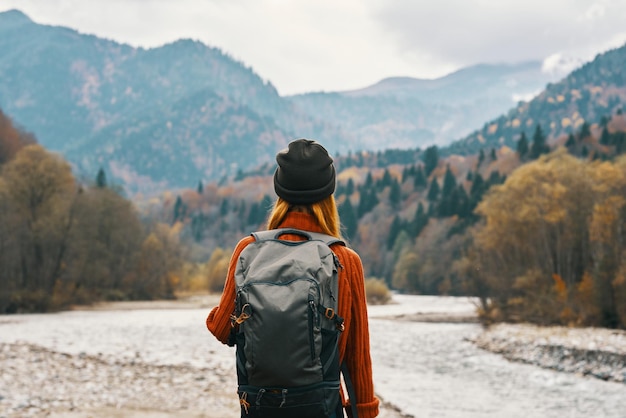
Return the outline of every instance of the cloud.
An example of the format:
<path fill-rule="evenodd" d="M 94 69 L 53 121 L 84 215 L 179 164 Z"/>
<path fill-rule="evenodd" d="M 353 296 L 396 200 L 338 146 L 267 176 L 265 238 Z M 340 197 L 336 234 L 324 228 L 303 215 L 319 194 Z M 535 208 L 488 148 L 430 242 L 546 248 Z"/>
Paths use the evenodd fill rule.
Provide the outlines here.
<path fill-rule="evenodd" d="M 572 57 L 567 57 L 560 53 L 556 53 L 547 57 L 543 60 L 542 67 L 542 72 L 549 74 L 556 77 L 563 77 L 582 65 L 584 61 L 580 59 Z"/>
<path fill-rule="evenodd" d="M 319 90 L 332 91 L 360 88 L 392 76 L 431 78 L 442 76 L 467 65 L 486 62 L 516 62 L 542 59 L 556 55 L 588 60 L 604 50 L 622 45 L 626 40 L 626 0 L 441 0 L 435 1 L 341 0 L 292 1 L 284 0 L 45 0 L 1 0 L 0 9 L 19 8 L 39 23 L 67 26 L 88 33 L 136 46 L 155 47 L 183 38 L 195 39 L 220 49 L 250 67 L 264 79 L 272 82 L 282 94 Z"/>
<path fill-rule="evenodd" d="M 589 59 L 594 54 L 600 52 L 598 46 L 604 47 L 607 40 L 622 32 L 626 15 L 626 2 L 618 0 L 600 0 L 593 2 L 578 0 L 504 0 L 500 1 L 480 0 L 470 2 L 463 0 L 440 0 L 436 2 L 379 2 L 376 16 L 381 25 L 395 37 L 398 47 L 417 64 L 422 61 L 461 66 L 482 62 L 506 62 L 542 59 L 556 53 Z"/>

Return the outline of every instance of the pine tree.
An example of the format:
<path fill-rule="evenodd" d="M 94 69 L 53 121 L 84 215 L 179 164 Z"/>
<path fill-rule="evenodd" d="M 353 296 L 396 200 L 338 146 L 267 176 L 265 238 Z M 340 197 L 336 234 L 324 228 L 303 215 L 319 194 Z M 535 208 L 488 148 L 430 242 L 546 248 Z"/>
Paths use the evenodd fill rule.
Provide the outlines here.
<path fill-rule="evenodd" d="M 469 196 L 462 185 L 459 185 L 457 189 L 458 199 L 458 204 L 456 213 L 460 218 L 465 219 L 470 217 L 472 213 L 471 208 Z"/>
<path fill-rule="evenodd" d="M 400 206 L 401 201 L 402 197 L 400 184 L 394 179 L 391 184 L 390 189 L 389 197 L 390 205 L 392 209 L 397 210 Z"/>
<path fill-rule="evenodd" d="M 606 126 L 605 126 L 602 131 L 600 140 L 600 144 L 605 145 L 611 145 L 611 137 Z"/>
<path fill-rule="evenodd" d="M 439 196 L 440 192 L 440 187 L 435 176 L 434 178 L 433 176 L 427 196 L 427 199 L 431 202 L 433 202 L 437 200 Z"/>
<path fill-rule="evenodd" d="M 589 124 L 585 121 L 581 127 L 579 138 L 584 139 L 590 136 L 591 136 L 590 128 Z"/>
<path fill-rule="evenodd" d="M 203 187 L 203 182 L 200 180 L 197 187 L 197 193 L 201 195 L 202 193 L 203 195 L 204 185 Z"/>
<path fill-rule="evenodd" d="M 374 184 L 373 179 L 371 172 L 368 172 L 366 178 L 364 185 L 365 188 L 371 188 L 373 185 Z"/>
<path fill-rule="evenodd" d="M 220 216 L 222 216 L 222 217 L 227 215 L 229 210 L 229 200 L 225 198 L 224 198 L 221 203 L 220 208 Z"/>
<path fill-rule="evenodd" d="M 346 187 L 345 193 L 347 196 L 351 196 L 354 192 L 355 186 L 354 188 L 354 183 L 352 179 L 353 178 L 349 178 L 347 182 Z"/>
<path fill-rule="evenodd" d="M 177 196 L 174 206 L 173 211 L 173 223 L 184 218 L 186 210 L 186 207 L 180 196 Z"/>
<path fill-rule="evenodd" d="M 427 179 L 424 173 L 423 167 L 420 165 L 418 169 L 416 170 L 416 174 L 414 180 L 414 189 L 417 190 L 424 189 L 427 185 Z"/>
<path fill-rule="evenodd" d="M 484 150 L 482 149 L 480 149 L 477 165 L 477 169 L 481 166 L 484 161 L 485 157 Z"/>
<path fill-rule="evenodd" d="M 412 237 L 417 237 L 421 232 L 428 222 L 428 217 L 425 212 L 423 204 L 420 202 L 418 205 L 414 218 L 410 225 L 410 232 Z"/>
<path fill-rule="evenodd" d="M 450 195 L 456 187 L 456 179 L 454 175 L 451 170 L 449 165 L 447 165 L 446 171 L 444 176 L 442 192 L 442 196 L 446 197 Z"/>
<path fill-rule="evenodd" d="M 517 141 L 517 155 L 519 155 L 520 160 L 523 160 L 528 154 L 529 149 L 528 146 L 528 140 L 526 137 L 526 133 L 522 132 L 519 139 Z"/>
<path fill-rule="evenodd" d="M 438 147 L 434 145 L 427 148 L 423 154 L 424 168 L 425 173 L 426 177 L 430 176 L 430 175 L 438 165 L 439 159 Z"/>
<path fill-rule="evenodd" d="M 546 142 L 546 138 L 543 132 L 540 123 L 536 127 L 535 132 L 533 136 L 533 141 L 531 145 L 530 152 L 530 159 L 537 159 L 541 155 L 549 152 L 549 147 Z"/>
<path fill-rule="evenodd" d="M 379 203 L 377 195 L 375 190 L 373 188 L 369 189 L 363 189 L 361 192 L 361 197 L 359 202 L 358 213 L 359 218 L 361 217 L 370 211 Z"/>
<path fill-rule="evenodd" d="M 473 210 L 478 204 L 481 200 L 484 192 L 487 188 L 484 180 L 480 173 L 476 173 L 470 190 L 470 209 Z"/>
<path fill-rule="evenodd" d="M 358 228 L 358 221 L 353 207 L 350 199 L 346 198 L 342 204 L 338 208 L 338 210 L 342 226 L 344 227 L 344 231 L 345 237 L 349 240 L 353 240 L 356 236 Z"/>
<path fill-rule="evenodd" d="M 401 232 L 402 228 L 402 223 L 399 217 L 396 215 L 393 220 L 390 226 L 389 231 L 387 238 L 387 250 L 390 250 L 393 246 L 398 235 Z"/>
<path fill-rule="evenodd" d="M 380 188 L 381 190 L 388 186 L 390 186 L 392 182 L 392 178 L 390 173 L 388 169 L 385 169 L 382 177 L 379 184 L 380 184 Z"/>
<path fill-rule="evenodd" d="M 97 174 L 96 179 L 96 187 L 101 188 L 106 188 L 107 186 L 107 182 L 106 175 L 103 169 L 104 168 L 100 168 Z"/>

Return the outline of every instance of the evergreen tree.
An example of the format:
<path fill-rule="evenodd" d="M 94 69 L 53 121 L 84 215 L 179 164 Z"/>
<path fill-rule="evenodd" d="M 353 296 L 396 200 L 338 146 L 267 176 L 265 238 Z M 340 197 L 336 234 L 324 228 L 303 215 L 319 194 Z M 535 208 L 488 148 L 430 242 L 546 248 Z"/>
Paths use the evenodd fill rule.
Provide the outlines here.
<path fill-rule="evenodd" d="M 396 215 L 393 220 L 391 224 L 389 229 L 389 233 L 387 237 L 387 250 L 390 250 L 393 246 L 398 235 L 401 232 L 402 228 L 402 223 L 399 217 Z"/>
<path fill-rule="evenodd" d="M 183 219 L 186 213 L 186 206 L 182 200 L 181 196 L 177 196 L 174 206 L 173 211 L 173 218 L 172 222 L 175 223 L 175 222 Z"/>
<path fill-rule="evenodd" d="M 200 180 L 198 183 L 197 189 L 197 193 L 201 195 L 202 194 L 204 189 L 203 182 Z"/>
<path fill-rule="evenodd" d="M 351 196 L 354 192 L 355 186 L 354 188 L 354 183 L 352 179 L 353 178 L 349 178 L 347 182 L 346 187 L 345 193 L 347 196 Z"/>
<path fill-rule="evenodd" d="M 427 196 L 427 199 L 431 202 L 433 202 L 437 200 L 439 196 L 440 192 L 440 187 L 437 181 L 437 177 L 433 177 L 430 186 Z"/>
<path fill-rule="evenodd" d="M 442 192 L 442 196 L 446 197 L 450 195 L 456 187 L 456 178 L 452 172 L 449 165 L 447 165 L 446 171 L 444 176 Z"/>
<path fill-rule="evenodd" d="M 342 226 L 343 226 L 344 230 L 345 237 L 349 240 L 353 240 L 356 236 L 358 228 L 358 221 L 353 207 L 350 199 L 346 198 L 343 202 L 338 208 L 338 210 Z"/>
<path fill-rule="evenodd" d="M 585 121 L 581 127 L 579 138 L 584 139 L 590 136 L 591 136 L 590 128 L 589 124 Z"/>
<path fill-rule="evenodd" d="M 531 145 L 530 152 L 530 159 L 537 159 L 540 155 L 545 154 L 549 152 L 549 147 L 546 142 L 546 138 L 543 132 L 540 123 L 536 127 L 535 132 L 533 136 L 533 141 Z"/>
<path fill-rule="evenodd" d="M 430 175 L 438 165 L 439 159 L 438 147 L 434 145 L 429 147 L 425 151 L 423 155 L 424 169 L 426 177 L 430 176 Z"/>
<path fill-rule="evenodd" d="M 379 189 L 383 189 L 386 187 L 391 185 L 392 181 L 392 177 L 388 169 L 385 169 L 382 177 L 379 184 L 380 185 Z"/>
<path fill-rule="evenodd" d="M 391 183 L 389 197 L 390 205 L 392 209 L 397 210 L 400 206 L 401 201 L 402 197 L 400 184 L 399 184 L 397 180 L 393 179 Z"/>
<path fill-rule="evenodd" d="M 491 186 L 503 183 L 505 177 L 500 175 L 499 171 L 498 171 L 493 170 L 490 174 L 487 184 L 487 188 L 491 187 Z"/>
<path fill-rule="evenodd" d="M 258 223 L 261 224 L 266 220 L 273 206 L 273 202 L 270 196 L 266 194 L 265 194 L 260 203 L 260 212 L 259 216 Z"/>
<path fill-rule="evenodd" d="M 568 138 L 565 144 L 565 146 L 569 149 L 573 148 L 576 144 L 576 141 L 574 136 L 571 132 L 568 136 Z"/>
<path fill-rule="evenodd" d="M 424 189 L 427 185 L 427 179 L 424 173 L 423 167 L 420 165 L 416 172 L 414 180 L 414 189 L 417 190 Z"/>
<path fill-rule="evenodd" d="M 425 212 L 423 204 L 420 202 L 418 205 L 414 218 L 410 225 L 410 232 L 412 237 L 417 237 L 421 232 L 428 222 L 428 217 Z"/>
<path fill-rule="evenodd" d="M 495 148 L 492 148 L 490 154 L 491 161 L 496 161 L 497 159 L 497 154 Z"/>
<path fill-rule="evenodd" d="M 374 184 L 373 179 L 371 172 L 368 172 L 366 178 L 364 185 L 365 188 L 371 188 L 373 185 Z"/>
<path fill-rule="evenodd" d="M 484 150 L 482 149 L 480 149 L 477 165 L 477 169 L 481 166 L 484 161 L 485 157 Z"/>
<path fill-rule="evenodd" d="M 602 131 L 600 140 L 600 144 L 605 145 L 611 145 L 611 136 L 606 126 L 605 126 Z"/>
<path fill-rule="evenodd" d="M 379 203 L 377 195 L 375 190 L 373 188 L 369 189 L 365 189 L 361 191 L 361 197 L 359 202 L 358 213 L 359 218 L 361 217 L 370 211 Z"/>
<path fill-rule="evenodd" d="M 522 132 L 518 141 L 517 140 L 517 145 L 516 150 L 520 160 L 524 160 L 526 157 L 529 151 L 529 146 L 527 138 L 525 132 Z"/>
<path fill-rule="evenodd" d="M 259 220 L 262 216 L 261 214 L 262 212 L 259 207 L 259 203 L 254 202 L 250 207 L 250 211 L 249 211 L 247 220 L 246 225 L 252 225 L 256 226 L 260 223 Z"/>
<path fill-rule="evenodd" d="M 474 180 L 471 187 L 470 192 L 470 208 L 472 212 L 481 200 L 484 192 L 487 188 L 484 180 L 481 174 L 477 172 L 474 177 Z"/>
<path fill-rule="evenodd" d="M 412 167 L 405 167 L 402 172 L 402 183 L 404 183 L 410 176 L 415 174 L 414 171 L 414 166 L 410 166 Z"/>
<path fill-rule="evenodd" d="M 610 120 L 609 119 L 606 115 L 605 115 L 601 117 L 601 120 L 599 124 L 601 128 L 606 128 Z"/>
<path fill-rule="evenodd" d="M 196 242 L 202 241 L 206 227 L 208 223 L 208 219 L 201 211 L 200 213 L 196 213 L 192 215 L 191 220 L 191 232 L 193 237 Z"/>
<path fill-rule="evenodd" d="M 246 201 L 242 200 L 238 208 L 238 219 L 242 221 L 245 219 L 246 219 L 246 215 L 247 209 Z"/>
<path fill-rule="evenodd" d="M 457 189 L 458 202 L 456 214 L 462 219 L 465 219 L 470 217 L 472 213 L 471 208 L 469 196 L 462 185 L 459 185 Z"/>
<path fill-rule="evenodd" d="M 220 208 L 220 216 L 222 216 L 222 217 L 227 215 L 229 210 L 229 200 L 225 198 L 224 198 L 221 203 Z"/>
<path fill-rule="evenodd" d="M 101 188 L 106 188 L 107 186 L 107 182 L 106 175 L 102 167 L 98 171 L 96 178 L 96 187 Z"/>

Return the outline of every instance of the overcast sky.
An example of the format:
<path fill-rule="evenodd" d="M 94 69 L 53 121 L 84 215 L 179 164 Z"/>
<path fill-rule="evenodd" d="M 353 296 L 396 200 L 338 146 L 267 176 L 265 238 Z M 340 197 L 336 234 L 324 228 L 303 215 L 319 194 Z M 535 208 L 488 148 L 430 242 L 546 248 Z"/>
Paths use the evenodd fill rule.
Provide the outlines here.
<path fill-rule="evenodd" d="M 154 47 L 182 38 L 192 38 L 218 48 L 250 67 L 265 80 L 270 81 L 282 95 L 313 91 L 336 91 L 365 87 L 387 77 L 406 76 L 421 78 L 436 78 L 468 65 L 479 63 L 517 62 L 534 59 L 547 59 L 548 68 L 565 59 L 588 61 L 599 53 L 626 43 L 626 0 L 300 0 L 0 0 L 0 11 L 17 8 L 39 23 L 64 26 L 135 46 Z"/>

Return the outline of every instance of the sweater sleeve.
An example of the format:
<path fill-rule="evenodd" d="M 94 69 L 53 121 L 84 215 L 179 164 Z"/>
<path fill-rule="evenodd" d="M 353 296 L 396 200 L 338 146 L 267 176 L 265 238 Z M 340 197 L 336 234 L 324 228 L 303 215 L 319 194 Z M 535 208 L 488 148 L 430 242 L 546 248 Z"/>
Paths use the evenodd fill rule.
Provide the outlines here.
<path fill-rule="evenodd" d="M 347 336 L 347 343 L 345 357 L 345 362 L 353 384 L 356 398 L 357 410 L 360 418 L 372 418 L 377 416 L 379 412 L 379 402 L 374 392 L 371 357 L 370 353 L 370 341 L 367 308 L 364 285 L 364 277 L 362 263 L 357 253 L 352 253 L 346 268 L 349 273 L 352 297 L 351 304 L 351 319 L 350 330 Z"/>
<path fill-rule="evenodd" d="M 255 239 L 250 236 L 241 240 L 237 245 L 231 257 L 224 287 L 219 304 L 210 311 L 206 320 L 206 325 L 209 331 L 220 341 L 225 344 L 227 344 L 231 329 L 230 320 L 230 316 L 233 312 L 235 307 L 235 281 L 234 277 L 238 258 L 242 251 L 251 242 Z"/>

